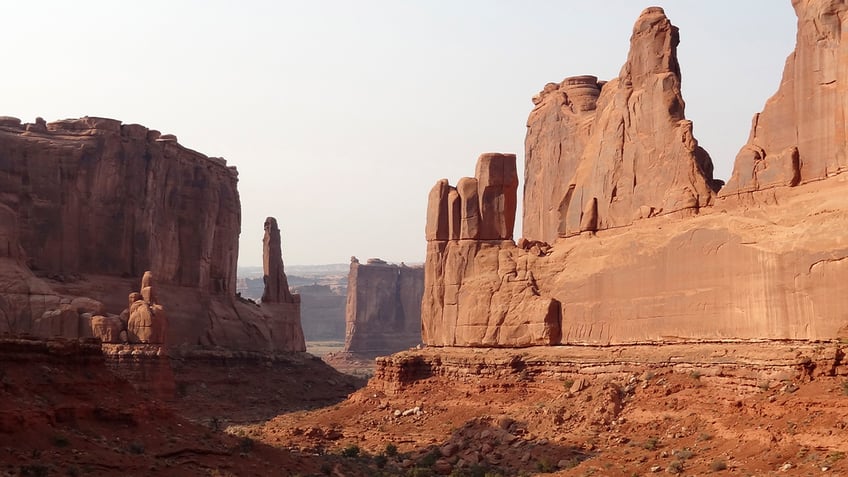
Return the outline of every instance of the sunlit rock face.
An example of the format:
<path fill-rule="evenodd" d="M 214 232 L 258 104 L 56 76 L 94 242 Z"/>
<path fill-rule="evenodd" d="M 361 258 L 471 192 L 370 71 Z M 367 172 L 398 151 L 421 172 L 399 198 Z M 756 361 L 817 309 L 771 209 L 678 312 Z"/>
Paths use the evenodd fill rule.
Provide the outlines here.
<path fill-rule="evenodd" d="M 685 341 L 781 339 L 828 340 L 848 338 L 848 295 L 839 291 L 848 278 L 848 243 L 843 239 L 848 220 L 845 162 L 844 85 L 848 83 L 841 39 L 846 8 L 841 1 L 793 1 L 799 19 L 798 46 L 788 60 L 781 87 L 755 120 L 749 143 L 742 149 L 727 187 L 712 178 L 712 162 L 692 136 L 692 124 L 684 118 L 676 51 L 678 33 L 658 7 L 645 10 L 635 24 L 627 61 L 618 78 L 604 83 L 591 76 L 570 77 L 536 95 L 528 123 L 524 197 L 524 238 L 514 243 L 511 234 L 485 240 L 479 233 L 486 218 L 473 205 L 474 179 L 461 179 L 455 188 L 443 179 L 430 192 L 427 228 L 427 257 L 422 318 L 426 345 L 508 347 L 562 344 L 613 344 Z"/>
<path fill-rule="evenodd" d="M 572 236 L 588 230 L 600 230 L 628 225 L 638 219 L 677 212 L 691 214 L 712 203 L 719 184 L 712 177 L 713 167 L 710 157 L 694 138 L 692 123 L 685 118 L 677 53 L 678 31 L 659 7 L 645 9 L 636 22 L 630 41 L 630 51 L 619 77 L 607 82 L 599 82 L 595 76 L 568 77 L 559 84 L 550 83 L 533 100 L 535 106 L 527 120 L 523 231 L 524 238 L 552 243 L 558 237 Z"/>
<path fill-rule="evenodd" d="M 792 4 L 798 17 L 798 27 L 795 50 L 787 59 L 778 91 L 768 100 L 763 111 L 754 116 L 748 142 L 737 155 L 732 177 L 719 195 L 726 197 L 774 187 L 789 186 L 823 179 L 844 172 L 848 167 L 848 153 L 845 146 L 848 139 L 846 116 L 848 112 L 848 42 L 842 42 L 847 20 L 848 5 L 838 0 L 793 0 Z"/>

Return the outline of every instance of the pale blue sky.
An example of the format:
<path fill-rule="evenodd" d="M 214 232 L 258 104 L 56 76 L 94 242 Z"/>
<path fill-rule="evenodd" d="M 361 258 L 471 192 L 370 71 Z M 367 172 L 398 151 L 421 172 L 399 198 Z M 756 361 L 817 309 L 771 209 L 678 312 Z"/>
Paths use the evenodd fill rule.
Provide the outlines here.
<path fill-rule="evenodd" d="M 616 76 L 626 56 L 633 22 L 648 3 L 629 1 L 367 1 L 44 1 L 4 3 L 0 25 L 5 45 L 0 52 L 4 73 L 0 78 L 4 99 L 0 113 L 31 121 L 38 115 L 49 121 L 86 115 L 109 117 L 177 135 L 181 144 L 211 156 L 222 156 L 239 169 L 243 213 L 240 265 L 261 264 L 262 224 L 266 216 L 276 216 L 282 229 L 284 260 L 291 265 L 346 262 L 351 255 L 409 262 L 423 261 L 426 196 L 433 183 L 444 176 L 454 183 L 462 176 L 473 175 L 477 155 L 487 151 L 516 152 L 523 172 L 523 143 L 532 96 L 547 83 L 585 73 L 608 79 Z M 785 58 L 794 46 L 795 20 L 789 0 L 673 0 L 661 4 L 682 33 L 679 53 L 688 118 L 694 121 L 695 135 L 713 157 L 718 178 L 728 178 L 734 156 L 748 136 L 751 117 L 777 89 Z"/>

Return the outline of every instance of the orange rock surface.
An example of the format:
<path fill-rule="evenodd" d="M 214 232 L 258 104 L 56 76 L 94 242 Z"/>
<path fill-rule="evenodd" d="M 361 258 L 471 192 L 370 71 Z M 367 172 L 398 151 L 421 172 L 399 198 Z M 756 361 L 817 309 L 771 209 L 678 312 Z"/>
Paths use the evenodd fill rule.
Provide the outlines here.
<path fill-rule="evenodd" d="M 692 124 L 684 118 L 676 51 L 678 32 L 658 7 L 646 8 L 635 24 L 627 62 L 618 78 L 604 84 L 589 76 L 568 78 L 560 84 L 549 84 L 537 98 L 528 123 L 524 205 L 524 237 L 516 244 L 505 235 L 500 241 L 474 240 L 454 234 L 428 234 L 425 297 L 422 312 L 425 344 L 440 346 L 528 346 L 567 343 L 612 344 L 677 340 L 776 339 L 829 340 L 848 335 L 848 297 L 838 290 L 848 278 L 848 250 L 842 232 L 848 222 L 843 166 L 846 141 L 841 88 L 848 83 L 848 72 L 839 33 L 846 8 L 841 1 L 793 1 L 799 20 L 798 46 L 789 58 L 780 89 L 756 119 L 749 144 L 743 148 L 729 184 L 716 195 L 720 182 L 713 180 L 711 160 L 692 137 Z M 428 217 L 434 217 L 434 203 L 442 204 L 451 188 L 442 180 L 431 195 Z M 442 205 L 438 217 L 452 217 L 450 209 Z"/>

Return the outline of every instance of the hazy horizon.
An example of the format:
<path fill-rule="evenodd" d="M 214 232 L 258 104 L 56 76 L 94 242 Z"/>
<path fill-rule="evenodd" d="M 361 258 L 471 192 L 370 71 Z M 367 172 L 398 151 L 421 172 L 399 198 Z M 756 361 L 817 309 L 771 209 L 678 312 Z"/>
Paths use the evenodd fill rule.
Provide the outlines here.
<path fill-rule="evenodd" d="M 8 96 L 0 114 L 18 117 L 28 123 L 41 116 L 48 121 L 85 116 L 109 117 L 177 135 L 181 145 L 210 156 L 223 157 L 238 168 L 242 215 L 239 266 L 260 265 L 264 217 L 275 216 L 281 228 L 285 266 L 347 263 L 350 256 L 379 257 L 391 262 L 423 262 L 425 252 L 424 229 L 427 193 L 436 180 L 473 175 L 477 155 L 491 151 L 516 153 L 523 176 L 524 136 L 532 97 L 548 83 L 587 73 L 606 80 L 616 77 L 627 55 L 632 25 L 647 4 L 621 0 L 600 3 L 546 1 L 520 4 L 506 1 L 429 2 L 343 1 L 147 2 L 140 4 L 99 1 L 61 2 L 51 0 L 8 4 L 0 23 L 17 47 L 2 51 L 8 72 L 0 81 Z M 671 21 L 680 28 L 679 56 L 687 118 L 694 122 L 694 135 L 713 158 L 717 178 L 728 179 L 735 155 L 748 137 L 751 119 L 778 87 L 785 59 L 795 45 L 795 18 L 789 0 L 686 2 L 675 0 L 663 5 Z M 520 210 L 515 235 L 521 237 Z"/>

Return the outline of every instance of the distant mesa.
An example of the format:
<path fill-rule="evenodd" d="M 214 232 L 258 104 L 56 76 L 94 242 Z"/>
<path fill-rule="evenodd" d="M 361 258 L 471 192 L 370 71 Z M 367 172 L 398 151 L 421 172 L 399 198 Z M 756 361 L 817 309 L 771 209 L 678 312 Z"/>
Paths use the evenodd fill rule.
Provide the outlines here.
<path fill-rule="evenodd" d="M 352 259 L 348 278 L 346 314 L 345 352 L 370 357 L 391 354 L 421 344 L 421 303 L 424 286 L 424 269 L 420 267 L 412 267 L 390 264 L 380 258 L 368 258 L 366 265 Z"/>

